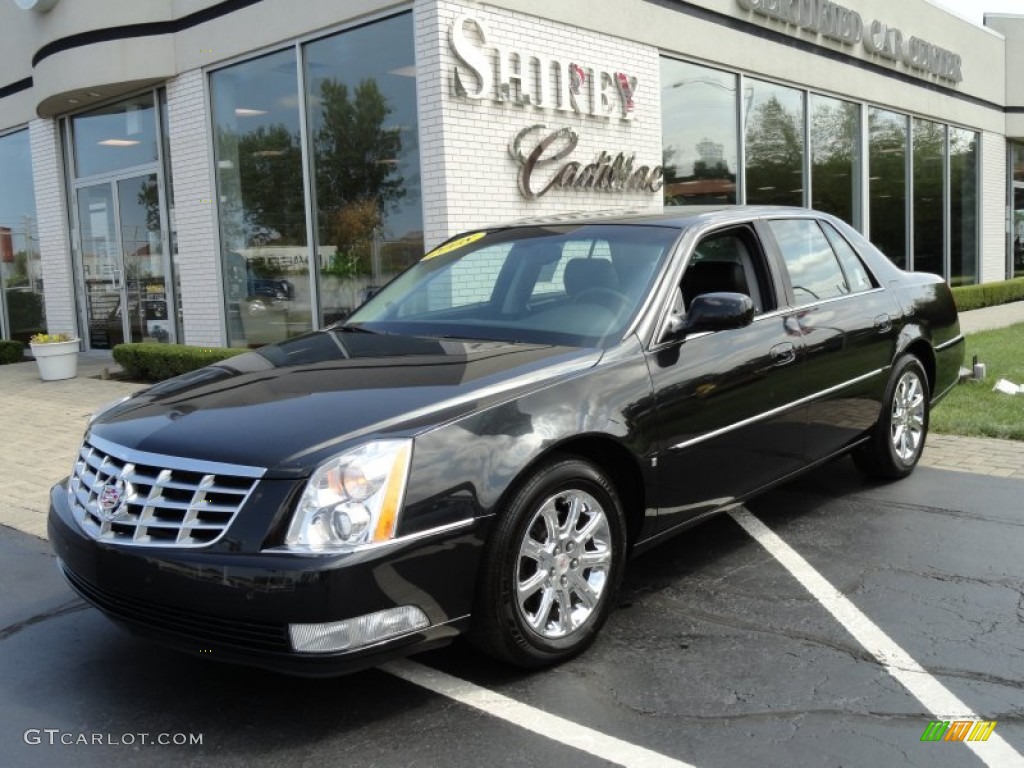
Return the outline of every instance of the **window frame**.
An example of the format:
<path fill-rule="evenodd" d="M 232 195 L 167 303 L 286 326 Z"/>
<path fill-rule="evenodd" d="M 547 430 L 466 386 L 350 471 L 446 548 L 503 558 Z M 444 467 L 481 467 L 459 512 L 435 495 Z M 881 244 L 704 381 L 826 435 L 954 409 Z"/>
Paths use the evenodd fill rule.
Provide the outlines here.
<path fill-rule="evenodd" d="M 773 221 L 809 221 L 814 223 L 827 243 L 835 261 L 849 288 L 849 279 L 837 254 L 821 225 L 823 220 L 816 216 L 783 215 L 767 217 L 760 222 L 759 232 L 766 243 L 772 243 L 769 248 L 780 272 L 785 296 L 785 303 L 779 307 L 785 311 L 798 310 L 863 294 L 873 290 L 878 290 L 877 278 L 867 266 L 857 250 L 847 241 L 875 284 L 871 289 L 860 291 L 850 291 L 840 295 L 798 303 L 795 294 L 789 268 L 780 245 L 770 225 Z M 838 232 L 839 228 L 833 227 Z"/>

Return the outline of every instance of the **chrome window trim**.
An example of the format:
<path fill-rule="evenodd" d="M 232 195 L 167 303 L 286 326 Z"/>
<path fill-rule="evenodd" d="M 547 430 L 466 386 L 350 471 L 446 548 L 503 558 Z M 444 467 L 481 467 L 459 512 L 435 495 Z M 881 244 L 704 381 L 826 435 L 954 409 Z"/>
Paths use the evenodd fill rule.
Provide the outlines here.
<path fill-rule="evenodd" d="M 257 479 L 262 478 L 267 472 L 266 468 L 202 460 L 147 452 L 128 448 L 88 433 L 83 441 L 124 462 L 156 466 L 174 470 L 193 472 L 203 474 L 228 475 Z"/>
<path fill-rule="evenodd" d="M 830 298 L 799 305 L 789 306 L 766 313 L 755 317 L 753 322 L 757 322 L 763 319 L 789 314 L 832 303 L 884 291 L 885 287 L 874 287 L 872 289 Z"/>
<path fill-rule="evenodd" d="M 732 424 L 672 446 L 667 450 L 682 450 L 744 427 L 765 420 L 832 394 L 853 385 L 863 382 L 885 372 L 888 368 L 880 368 L 873 371 L 803 398 Z"/>

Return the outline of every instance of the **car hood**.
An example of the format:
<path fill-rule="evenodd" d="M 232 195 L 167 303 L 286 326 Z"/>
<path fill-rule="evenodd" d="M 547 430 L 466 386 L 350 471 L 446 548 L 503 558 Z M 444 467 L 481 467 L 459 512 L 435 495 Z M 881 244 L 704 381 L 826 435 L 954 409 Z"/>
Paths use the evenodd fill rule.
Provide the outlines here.
<path fill-rule="evenodd" d="M 411 434 L 534 389 L 593 366 L 601 358 L 598 350 L 521 343 L 408 337 L 335 331 L 317 332 L 263 348 L 158 384 L 103 412 L 90 424 L 90 434 L 136 451 L 266 468 L 276 474 L 302 474 L 349 442 L 368 434 Z"/>

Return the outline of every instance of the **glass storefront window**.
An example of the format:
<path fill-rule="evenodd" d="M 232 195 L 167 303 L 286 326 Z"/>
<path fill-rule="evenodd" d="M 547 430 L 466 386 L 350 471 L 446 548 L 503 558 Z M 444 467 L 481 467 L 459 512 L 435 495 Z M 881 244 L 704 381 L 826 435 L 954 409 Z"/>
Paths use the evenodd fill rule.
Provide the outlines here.
<path fill-rule="evenodd" d="M 746 103 L 744 112 L 746 165 L 746 203 L 751 204 L 762 204 L 804 206 L 804 91 L 747 78 L 744 97 Z"/>
<path fill-rule="evenodd" d="M 74 116 L 71 120 L 76 177 L 81 178 L 112 172 L 156 162 L 158 158 L 155 106 L 152 91 L 95 110 Z"/>
<path fill-rule="evenodd" d="M 365 297 L 422 256 L 423 248 L 415 69 L 412 16 L 405 14 L 308 44 L 304 53 L 309 138 L 315 179 L 318 287 L 321 311 L 320 323 L 325 325 L 347 316 Z"/>
<path fill-rule="evenodd" d="M 860 107 L 856 104 L 818 95 L 810 95 L 810 135 L 812 208 L 830 213 L 856 227 L 860 224 L 859 206 L 860 188 Z"/>
<path fill-rule="evenodd" d="M 974 284 L 978 280 L 979 214 L 978 180 L 979 166 L 979 134 L 965 129 L 951 127 L 949 131 L 950 183 L 950 271 L 949 280 L 952 285 Z"/>
<path fill-rule="evenodd" d="M 0 332 L 0 337 L 18 340 L 27 344 L 32 334 L 46 330 L 46 324 L 43 294 L 43 276 L 40 257 L 29 134 L 26 129 L 0 137 L 0 217 Z"/>
<path fill-rule="evenodd" d="M 913 176 L 913 270 L 944 275 L 944 196 L 945 126 L 931 121 L 915 118 L 912 120 Z"/>
<path fill-rule="evenodd" d="M 1009 235 L 1009 259 L 1007 271 L 1007 278 L 1024 277 L 1024 144 L 1011 142 L 1008 147 L 1008 151 L 1010 162 L 1010 203 L 1012 207 L 1012 230 Z"/>
<path fill-rule="evenodd" d="M 737 106 L 737 75 L 670 59 L 661 59 L 661 92 L 665 178 L 664 195 L 666 205 L 736 203 L 736 169 L 738 165 Z"/>
<path fill-rule="evenodd" d="M 292 48 L 214 72 L 210 77 L 220 232 L 226 295 L 228 342 L 231 346 L 258 346 L 310 331 L 312 320 L 296 58 Z"/>
<path fill-rule="evenodd" d="M 869 184 L 870 240 L 899 267 L 907 267 L 906 184 L 907 140 L 907 116 L 875 108 L 870 108 L 868 118 L 869 142 Z"/>

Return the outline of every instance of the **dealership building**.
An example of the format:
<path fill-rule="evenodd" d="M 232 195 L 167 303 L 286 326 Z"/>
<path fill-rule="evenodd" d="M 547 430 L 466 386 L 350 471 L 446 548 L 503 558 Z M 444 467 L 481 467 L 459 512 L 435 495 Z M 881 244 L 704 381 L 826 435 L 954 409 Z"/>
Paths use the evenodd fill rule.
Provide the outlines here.
<path fill-rule="evenodd" d="M 824 209 L 853 224 L 902 267 L 938 273 L 956 286 L 1024 275 L 1024 81 L 1024 16 L 988 15 L 980 28 L 924 0 L 564 0 L 495 0 L 485 3 L 427 0 L 409 2 L 292 0 L 0 0 L 0 338 L 24 339 L 41 329 L 77 335 L 85 350 L 104 350 L 127 340 L 253 347 L 325 326 L 343 316 L 372 290 L 453 234 L 496 223 L 604 210 L 661 210 L 665 205 L 778 204 Z"/>

